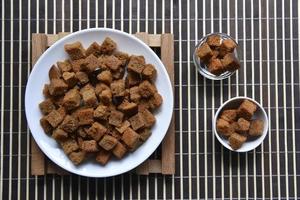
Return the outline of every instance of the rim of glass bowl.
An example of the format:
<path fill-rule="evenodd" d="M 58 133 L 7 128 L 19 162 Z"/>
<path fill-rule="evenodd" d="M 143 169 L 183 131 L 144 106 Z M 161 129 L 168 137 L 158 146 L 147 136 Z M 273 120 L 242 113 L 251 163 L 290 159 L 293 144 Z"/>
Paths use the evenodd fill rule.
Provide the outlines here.
<path fill-rule="evenodd" d="M 222 80 L 227 78 L 234 74 L 236 70 L 234 71 L 227 71 L 217 76 L 209 72 L 208 69 L 204 63 L 200 61 L 200 60 L 197 55 L 197 51 L 198 47 L 202 45 L 207 39 L 209 36 L 214 35 L 220 35 L 221 37 L 221 39 L 232 39 L 237 45 L 237 46 L 234 51 L 234 53 L 237 59 L 239 59 L 238 56 L 237 52 L 238 44 L 235 40 L 235 39 L 228 35 L 224 33 L 220 33 L 216 32 L 218 33 L 211 33 L 201 38 L 197 45 L 196 44 L 195 49 L 193 55 L 193 60 L 194 64 L 201 75 L 209 79 L 214 80 Z"/>

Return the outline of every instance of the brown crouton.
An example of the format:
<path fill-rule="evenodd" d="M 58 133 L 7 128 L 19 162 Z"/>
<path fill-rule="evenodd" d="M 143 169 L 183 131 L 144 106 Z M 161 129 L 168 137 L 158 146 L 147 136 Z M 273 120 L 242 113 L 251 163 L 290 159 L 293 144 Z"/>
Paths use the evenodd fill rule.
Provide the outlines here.
<path fill-rule="evenodd" d="M 121 126 L 123 120 L 124 114 L 121 112 L 114 110 L 116 111 L 112 111 L 109 117 L 109 124 L 113 125 L 118 127 Z"/>
<path fill-rule="evenodd" d="M 53 79 L 59 79 L 61 77 L 61 73 L 59 69 L 54 65 L 53 64 L 49 71 L 48 76 L 49 74 L 49 78 L 50 80 Z"/>
<path fill-rule="evenodd" d="M 88 129 L 86 133 L 95 140 L 98 141 L 102 138 L 103 135 L 107 132 L 107 128 L 105 127 L 101 124 L 97 122 L 94 122 L 90 128 Z"/>
<path fill-rule="evenodd" d="M 108 37 L 107 36 L 101 45 L 101 52 L 104 54 L 111 54 L 116 50 L 117 46 L 117 44 L 110 38 Z"/>
<path fill-rule="evenodd" d="M 226 55 L 228 53 L 232 53 L 237 46 L 237 44 L 231 39 L 227 39 L 223 40 L 221 45 L 220 48 L 220 56 L 222 57 Z"/>
<path fill-rule="evenodd" d="M 142 97 L 147 98 L 148 98 L 154 95 L 157 91 L 154 85 L 149 82 L 149 81 L 146 80 L 144 81 L 141 83 L 140 82 L 139 88 L 139 92 Z"/>
<path fill-rule="evenodd" d="M 71 133 L 75 131 L 78 127 L 78 120 L 72 116 L 68 115 L 67 114 L 60 126 L 60 128 L 69 133 Z"/>
<path fill-rule="evenodd" d="M 197 54 L 201 61 L 206 63 L 206 62 L 210 61 L 209 60 L 213 55 L 212 51 L 209 45 L 206 42 L 202 44 L 197 50 Z"/>
<path fill-rule="evenodd" d="M 69 61 L 67 60 L 62 62 L 60 61 L 58 61 L 57 64 L 58 67 L 62 73 L 64 72 L 68 72 L 72 70 L 72 67 Z"/>
<path fill-rule="evenodd" d="M 80 109 L 77 113 L 77 118 L 79 122 L 80 127 L 82 125 L 88 125 L 93 123 L 94 122 L 93 117 L 93 109 L 91 108 L 83 108 L 85 109 Z"/>
<path fill-rule="evenodd" d="M 137 104 L 133 102 L 129 102 L 126 100 L 124 100 L 118 107 L 118 109 L 124 113 L 125 114 L 129 116 L 133 115 L 133 114 L 137 113 L 138 109 L 138 108 Z"/>
<path fill-rule="evenodd" d="M 240 106 L 239 107 L 237 112 L 238 116 L 243 118 L 247 120 L 250 120 L 252 117 L 257 108 L 256 104 L 255 104 L 252 102 L 248 100 L 244 100 Z"/>
<path fill-rule="evenodd" d="M 157 73 L 155 67 L 151 64 L 146 64 L 145 67 L 142 72 L 142 77 L 143 79 L 154 80 L 156 76 Z"/>
<path fill-rule="evenodd" d="M 105 89 L 107 90 L 103 90 L 99 96 L 101 102 L 102 102 L 107 105 L 108 103 L 109 105 L 112 101 L 112 93 L 110 89 Z"/>
<path fill-rule="evenodd" d="M 49 90 L 50 85 L 48 84 L 44 84 L 43 93 L 44 97 L 47 98 L 51 97 Z"/>
<path fill-rule="evenodd" d="M 94 111 L 94 118 L 102 120 L 107 120 L 107 119 L 109 115 L 109 110 L 107 106 L 103 105 L 99 105 Z"/>
<path fill-rule="evenodd" d="M 89 55 L 86 59 L 85 57 L 85 62 L 88 64 L 84 65 L 81 65 L 81 70 L 89 72 L 94 72 L 98 67 L 99 69 L 99 65 L 100 65 L 97 57 L 96 57 L 93 54 Z"/>
<path fill-rule="evenodd" d="M 90 85 L 86 85 L 85 87 L 80 90 L 80 92 L 81 94 L 85 105 L 89 107 L 94 107 L 98 104 L 98 100 L 95 93 L 94 88 L 89 86 Z"/>
<path fill-rule="evenodd" d="M 220 134 L 226 137 L 230 136 L 234 131 L 233 127 L 229 125 L 231 124 L 227 121 L 221 118 L 217 120 L 216 128 L 219 134 Z"/>
<path fill-rule="evenodd" d="M 126 66 L 126 65 L 129 60 L 129 55 L 128 54 L 123 52 L 118 51 L 114 53 L 114 56 L 118 58 L 122 63 L 122 66 Z"/>
<path fill-rule="evenodd" d="M 113 96 L 124 96 L 125 94 L 125 81 L 121 79 L 119 80 L 114 81 L 110 84 L 111 92 L 112 92 Z"/>
<path fill-rule="evenodd" d="M 108 85 L 110 85 L 113 79 L 112 77 L 112 73 L 108 70 L 106 70 L 97 75 L 97 79 L 102 82 Z"/>
<path fill-rule="evenodd" d="M 247 133 L 250 127 L 250 122 L 246 120 L 243 118 L 239 118 L 237 122 L 238 126 L 237 128 L 239 129 L 235 130 L 239 133 L 243 134 Z"/>
<path fill-rule="evenodd" d="M 61 79 L 52 79 L 51 81 L 50 79 L 50 84 L 49 91 L 51 95 L 56 96 L 64 94 L 67 89 L 68 89 L 68 85 Z"/>
<path fill-rule="evenodd" d="M 224 56 L 224 57 L 221 61 L 222 64 L 224 69 L 227 70 L 232 71 L 236 70 L 240 68 L 240 63 L 238 59 L 237 59 L 233 53 L 229 53 Z"/>
<path fill-rule="evenodd" d="M 143 129 L 138 132 L 141 140 L 145 142 L 151 135 L 151 130 L 147 128 Z"/>
<path fill-rule="evenodd" d="M 74 72 L 64 72 L 62 76 L 64 80 L 70 88 L 74 87 L 77 83 L 78 79 L 77 80 L 76 76 Z"/>
<path fill-rule="evenodd" d="M 131 149 L 135 149 L 139 142 L 139 138 L 140 138 L 139 134 L 138 134 L 133 130 L 131 128 L 127 128 L 124 132 L 122 136 L 122 141 Z"/>
<path fill-rule="evenodd" d="M 60 142 L 60 143 L 63 149 L 66 154 L 70 154 L 70 153 L 78 150 L 79 148 L 79 147 L 76 140 L 72 139 L 73 138 L 69 138 L 67 139 Z"/>
<path fill-rule="evenodd" d="M 230 123 L 234 122 L 236 120 L 237 116 L 237 110 L 235 109 L 227 109 L 229 110 L 224 110 L 221 115 L 220 118 L 221 118 L 229 122 Z"/>
<path fill-rule="evenodd" d="M 249 135 L 252 136 L 259 136 L 263 134 L 264 127 L 264 123 L 263 120 L 255 120 L 251 121 L 249 132 Z"/>
<path fill-rule="evenodd" d="M 215 35 L 210 35 L 207 39 L 206 41 L 209 46 L 213 48 L 218 47 L 222 46 L 221 45 L 221 37 L 219 35 L 213 34 Z"/>
<path fill-rule="evenodd" d="M 130 88 L 129 92 L 130 94 L 130 100 L 134 102 L 139 102 L 141 98 L 141 96 L 139 92 L 139 87 L 137 86 L 133 86 L 135 87 Z"/>
<path fill-rule="evenodd" d="M 163 101 L 163 100 L 160 94 L 159 93 L 155 93 L 149 100 L 148 102 L 149 108 L 153 110 L 161 106 L 161 105 Z"/>
<path fill-rule="evenodd" d="M 42 117 L 40 120 L 40 123 L 42 127 L 46 134 L 50 134 L 52 132 L 53 128 L 49 122 L 47 121 L 46 117 Z"/>
<path fill-rule="evenodd" d="M 74 89 L 72 89 L 68 91 L 65 95 L 63 99 L 63 105 L 67 110 L 71 110 L 76 108 L 80 106 L 81 98 L 81 97 L 78 90 Z"/>
<path fill-rule="evenodd" d="M 237 133 L 232 133 L 234 134 L 231 134 L 228 140 L 231 147 L 235 150 L 240 148 L 247 139 L 248 138 L 244 136 Z"/>
<path fill-rule="evenodd" d="M 118 58 L 113 55 L 111 55 L 106 57 L 105 57 L 103 61 L 105 66 L 111 70 L 114 71 L 116 71 L 121 67 L 122 63 Z"/>
<path fill-rule="evenodd" d="M 102 139 L 100 140 L 99 145 L 104 149 L 108 151 L 114 148 L 118 142 L 118 140 L 116 138 L 109 135 L 104 135 Z"/>
<path fill-rule="evenodd" d="M 219 54 L 219 50 L 213 50 L 212 53 L 213 54 L 211 59 L 215 59 L 218 58 Z"/>
<path fill-rule="evenodd" d="M 108 55 L 103 55 L 102 53 L 102 55 L 98 57 L 98 61 L 100 70 L 108 70 L 108 68 L 105 63 L 106 63 L 106 57 L 107 59 Z"/>
<path fill-rule="evenodd" d="M 81 146 L 83 151 L 88 152 L 98 152 L 99 150 L 97 143 L 95 140 L 86 140 L 84 141 L 83 141 Z"/>
<path fill-rule="evenodd" d="M 45 115 L 49 114 L 51 111 L 56 109 L 55 105 L 53 103 L 50 99 L 47 99 L 45 100 L 39 104 L 39 107 L 42 113 Z"/>
<path fill-rule="evenodd" d="M 46 120 L 50 123 L 53 128 L 57 127 L 63 120 L 64 117 L 56 110 L 51 111 L 46 117 Z"/>
<path fill-rule="evenodd" d="M 133 72 L 139 74 L 141 74 L 145 67 L 145 60 L 143 56 L 136 56 L 132 55 L 130 58 L 129 62 L 127 66 L 128 72 Z"/>
<path fill-rule="evenodd" d="M 99 56 L 101 53 L 101 49 L 100 45 L 96 42 L 94 42 L 87 48 L 86 53 L 87 57 L 88 56 L 92 54 L 95 56 Z"/>
<path fill-rule="evenodd" d="M 125 68 L 120 67 L 118 70 L 114 71 L 112 71 L 112 76 L 114 80 L 121 79 L 123 79 L 125 72 Z"/>
<path fill-rule="evenodd" d="M 77 135 L 83 138 L 86 138 L 87 136 L 87 128 L 81 127 L 80 126 L 77 130 Z"/>
<path fill-rule="evenodd" d="M 97 83 L 95 87 L 95 92 L 97 96 L 99 96 L 103 90 L 109 89 L 110 91 L 110 87 L 103 83 Z"/>
<path fill-rule="evenodd" d="M 85 157 L 85 152 L 81 151 L 77 151 L 79 152 L 74 152 L 70 153 L 69 157 L 72 162 L 76 165 L 78 165 L 84 161 Z"/>
<path fill-rule="evenodd" d="M 80 72 L 76 72 L 75 76 L 81 85 L 83 85 L 89 82 L 89 80 L 88 75 L 84 72 L 78 71 Z"/>
<path fill-rule="evenodd" d="M 109 160 L 111 156 L 111 152 L 105 150 L 101 150 L 97 153 L 96 157 L 96 161 L 102 165 L 105 165 Z"/>
<path fill-rule="evenodd" d="M 65 44 L 64 47 L 65 50 L 69 55 L 72 60 L 77 60 L 85 57 L 85 51 L 81 43 L 79 42 L 75 42 L 71 44 Z"/>
<path fill-rule="evenodd" d="M 61 116 L 62 118 L 66 118 L 65 117 L 67 113 L 66 114 L 66 109 L 63 107 L 59 107 L 57 110 L 57 111 Z"/>
<path fill-rule="evenodd" d="M 120 159 L 126 154 L 127 150 L 126 147 L 121 143 L 119 141 L 113 149 L 112 152 L 118 159 Z"/>
<path fill-rule="evenodd" d="M 142 115 L 143 119 L 144 119 L 145 127 L 149 128 L 153 126 L 155 124 L 156 120 L 153 114 L 147 109 L 144 110 L 139 113 Z"/>
<path fill-rule="evenodd" d="M 140 112 L 130 118 L 128 119 L 130 123 L 132 128 L 134 129 L 132 130 L 137 130 L 144 127 L 145 126 L 145 122 L 143 117 L 141 113 Z"/>
<path fill-rule="evenodd" d="M 216 59 L 210 59 L 209 63 L 208 64 L 208 69 L 212 74 L 219 75 L 223 73 L 224 71 L 224 69 L 220 59 L 214 58 Z"/>
<path fill-rule="evenodd" d="M 122 139 L 121 138 L 121 134 L 112 127 L 114 126 L 110 126 L 108 130 L 108 135 L 109 135 L 117 139 L 118 140 Z"/>
<path fill-rule="evenodd" d="M 52 134 L 52 136 L 55 140 L 60 141 L 64 140 L 68 138 L 68 133 L 61 129 L 55 129 Z"/>
<path fill-rule="evenodd" d="M 122 134 L 130 125 L 130 122 L 127 120 L 125 120 L 121 125 L 120 127 L 116 127 L 116 130 L 120 133 Z"/>
<path fill-rule="evenodd" d="M 141 79 L 139 74 L 131 73 L 133 72 L 128 72 L 128 73 L 125 80 L 126 84 L 126 87 L 129 88 L 140 84 L 141 83 Z"/>
<path fill-rule="evenodd" d="M 78 60 L 72 60 L 70 61 L 72 68 L 75 73 L 78 72 L 87 65 L 87 63 L 85 59 L 80 59 Z"/>

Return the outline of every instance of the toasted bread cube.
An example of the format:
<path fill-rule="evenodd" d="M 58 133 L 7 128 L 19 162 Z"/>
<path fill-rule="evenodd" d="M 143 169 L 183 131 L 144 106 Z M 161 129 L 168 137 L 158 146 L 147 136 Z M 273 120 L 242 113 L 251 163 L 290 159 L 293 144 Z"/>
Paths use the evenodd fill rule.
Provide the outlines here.
<path fill-rule="evenodd" d="M 61 62 L 62 61 L 58 61 L 57 64 L 58 67 L 62 73 L 71 71 L 72 69 L 72 67 L 69 61 L 68 60 Z"/>
<path fill-rule="evenodd" d="M 128 73 L 125 80 L 126 82 L 126 86 L 127 88 L 131 88 L 132 87 L 140 84 L 141 83 L 141 79 L 139 74 L 131 73 L 133 72 L 128 72 Z"/>
<path fill-rule="evenodd" d="M 52 134 L 52 138 L 53 138 L 58 141 L 60 141 L 64 140 L 68 138 L 68 133 L 63 130 L 59 128 L 57 129 L 55 129 Z"/>
<path fill-rule="evenodd" d="M 114 155 L 115 156 L 119 159 L 120 159 L 126 154 L 127 150 L 126 147 L 121 143 L 119 141 L 113 149 L 112 152 Z"/>
<path fill-rule="evenodd" d="M 76 140 L 72 139 L 73 138 L 69 138 L 67 139 L 60 142 L 60 143 L 63 149 L 63 150 L 67 155 L 71 153 L 72 152 L 76 151 L 80 148 L 79 147 Z"/>
<path fill-rule="evenodd" d="M 44 84 L 43 93 L 44 97 L 47 98 L 51 97 L 51 95 L 49 91 L 50 84 Z"/>
<path fill-rule="evenodd" d="M 107 120 L 107 119 L 109 115 L 109 110 L 107 106 L 103 105 L 99 105 L 94 111 L 94 118 L 102 120 Z"/>
<path fill-rule="evenodd" d="M 223 73 L 224 71 L 223 64 L 222 66 L 221 60 L 216 58 L 217 59 L 211 59 L 208 64 L 208 69 L 212 74 L 219 75 Z"/>
<path fill-rule="evenodd" d="M 159 93 L 155 93 L 149 100 L 148 104 L 150 109 L 154 110 L 155 109 L 161 106 L 161 105 L 163 101 L 162 97 Z"/>
<path fill-rule="evenodd" d="M 45 115 L 49 114 L 51 111 L 56 109 L 55 105 L 53 103 L 50 99 L 47 99 L 45 100 L 39 104 L 39 107 L 42 113 Z"/>
<path fill-rule="evenodd" d="M 82 68 L 86 68 L 86 66 L 88 63 L 87 64 L 86 59 L 80 59 L 78 60 L 72 60 L 70 61 L 72 68 L 72 69 L 75 73 L 80 71 Z"/>
<path fill-rule="evenodd" d="M 122 139 L 121 138 L 121 134 L 117 131 L 111 126 L 112 127 L 109 127 L 108 131 L 108 135 L 109 135 L 117 139 L 118 140 Z"/>
<path fill-rule="evenodd" d="M 256 104 L 255 104 L 252 102 L 248 100 L 244 100 L 240 106 L 239 107 L 237 112 L 239 117 L 243 118 L 247 120 L 251 120 L 251 119 L 255 112 L 257 108 Z"/>
<path fill-rule="evenodd" d="M 100 70 L 103 70 L 101 71 L 105 70 L 109 70 L 107 66 L 106 65 L 106 57 L 107 59 L 108 55 L 103 55 L 103 54 L 99 56 L 98 59 L 99 66 Z"/>
<path fill-rule="evenodd" d="M 145 67 L 142 72 L 142 77 L 143 79 L 154 80 L 156 76 L 157 72 L 155 68 L 152 64 L 146 64 Z"/>
<path fill-rule="evenodd" d="M 101 52 L 104 54 L 111 54 L 116 50 L 117 46 L 117 44 L 110 38 L 108 37 L 107 36 L 101 45 Z"/>
<path fill-rule="evenodd" d="M 68 115 L 67 114 L 63 121 L 61 125 L 60 124 L 60 128 L 69 133 L 71 133 L 75 131 L 78 127 L 78 120 L 72 116 Z"/>
<path fill-rule="evenodd" d="M 46 119 L 54 129 L 55 128 L 63 121 L 64 116 L 56 110 L 54 110 L 50 112 L 46 117 Z"/>
<path fill-rule="evenodd" d="M 129 102 L 126 100 L 124 100 L 118 107 L 118 109 L 127 115 L 131 116 L 132 115 L 136 113 L 137 113 L 138 109 L 138 108 L 137 104 L 133 102 Z"/>
<path fill-rule="evenodd" d="M 112 74 L 109 70 L 106 70 L 97 75 L 97 79 L 102 82 L 108 85 L 110 85 L 113 79 Z"/>
<path fill-rule="evenodd" d="M 49 122 L 47 121 L 46 117 L 42 117 L 40 120 L 40 123 L 42 127 L 46 134 L 50 134 L 52 132 L 53 128 Z"/>
<path fill-rule="evenodd" d="M 81 127 L 79 127 L 76 132 L 77 132 L 77 136 L 80 136 L 82 138 L 86 138 L 88 136 L 87 133 L 87 128 Z"/>
<path fill-rule="evenodd" d="M 131 149 L 135 149 L 139 142 L 139 138 L 140 138 L 139 134 L 135 132 L 135 131 L 130 128 L 127 128 L 124 132 L 122 136 L 122 141 Z"/>
<path fill-rule="evenodd" d="M 107 130 L 107 128 L 101 124 L 97 122 L 94 122 L 91 127 L 87 130 L 87 134 L 95 140 L 98 141 L 101 139 L 104 134 L 106 134 Z"/>
<path fill-rule="evenodd" d="M 143 117 L 141 113 L 140 112 L 138 113 L 130 118 L 129 117 L 129 121 L 133 130 L 137 130 L 144 127 L 145 126 L 145 122 Z"/>
<path fill-rule="evenodd" d="M 116 71 L 112 71 L 112 76 L 114 80 L 121 79 L 123 79 L 125 72 L 125 68 L 121 67 L 117 70 Z"/>
<path fill-rule="evenodd" d="M 67 110 L 71 110 L 76 108 L 80 106 L 81 101 L 81 97 L 78 90 L 74 89 L 72 89 L 68 91 L 65 95 L 63 99 L 63 105 Z"/>
<path fill-rule="evenodd" d="M 142 116 L 144 120 L 145 126 L 146 128 L 150 128 L 151 127 L 155 124 L 156 120 L 153 114 L 147 109 L 144 110 L 139 113 L 142 115 Z"/>
<path fill-rule="evenodd" d="M 128 54 L 123 52 L 118 51 L 114 53 L 114 56 L 118 58 L 122 63 L 122 66 L 126 66 L 127 62 L 128 64 L 129 59 L 129 55 Z"/>
<path fill-rule="evenodd" d="M 64 72 L 62 76 L 64 80 L 70 88 L 74 87 L 77 83 L 77 81 L 78 81 L 74 72 Z"/>
<path fill-rule="evenodd" d="M 116 129 L 121 135 L 129 126 L 130 128 L 130 122 L 127 120 L 125 120 L 121 125 L 120 127 L 116 127 Z"/>
<path fill-rule="evenodd" d="M 221 61 L 224 69 L 227 70 L 232 71 L 236 70 L 240 68 L 240 63 L 238 59 L 237 59 L 233 53 L 229 53 L 224 56 L 224 57 Z"/>
<path fill-rule="evenodd" d="M 83 141 L 81 146 L 83 151 L 88 152 L 98 152 L 99 150 L 97 143 L 95 140 L 86 140 L 84 141 Z"/>
<path fill-rule="evenodd" d="M 118 127 L 121 126 L 123 120 L 124 114 L 121 112 L 114 110 L 116 111 L 111 111 L 111 113 L 109 117 L 109 124 L 113 125 Z"/>
<path fill-rule="evenodd" d="M 210 35 L 207 39 L 206 41 L 208 45 L 212 48 L 219 47 L 221 46 L 221 37 L 219 35 L 213 34 L 215 35 Z"/>
<path fill-rule="evenodd" d="M 98 68 L 99 68 L 100 65 L 97 57 L 92 54 L 90 55 L 86 58 L 85 57 L 85 62 L 87 63 L 86 65 L 82 65 L 80 66 L 82 71 L 93 72 Z"/>
<path fill-rule="evenodd" d="M 100 95 L 102 91 L 107 89 L 110 90 L 110 87 L 103 83 L 98 83 L 97 85 L 96 83 L 95 92 L 98 97 Z"/>
<path fill-rule="evenodd" d="M 65 50 L 69 55 L 72 60 L 77 60 L 85 57 L 85 51 L 81 43 L 79 42 L 75 42 L 71 44 L 65 44 L 64 47 Z"/>
<path fill-rule="evenodd" d="M 64 94 L 67 89 L 68 89 L 68 85 L 61 79 L 52 79 L 51 81 L 50 79 L 50 84 L 49 91 L 51 95 L 56 96 Z"/>
<path fill-rule="evenodd" d="M 223 135 L 223 136 L 227 137 L 234 133 L 234 129 L 233 128 L 228 121 L 225 120 L 221 118 L 217 120 L 216 128 L 219 134 Z"/>
<path fill-rule="evenodd" d="M 210 59 L 214 59 L 218 58 L 219 54 L 219 51 L 217 50 L 212 50 L 212 58 Z"/>
<path fill-rule="evenodd" d="M 102 165 L 106 165 L 109 160 L 111 156 L 111 152 L 105 150 L 101 150 L 97 153 L 96 157 L 96 161 Z"/>
<path fill-rule="evenodd" d="M 105 66 L 111 70 L 114 71 L 116 71 L 121 67 L 122 63 L 118 58 L 113 55 L 111 55 L 106 57 L 105 57 L 103 61 Z"/>
<path fill-rule="evenodd" d="M 69 157 L 72 162 L 76 165 L 78 165 L 84 161 L 85 157 L 85 152 L 81 151 L 77 151 L 79 152 L 74 152 L 70 153 Z"/>
<path fill-rule="evenodd" d="M 230 123 L 234 122 L 235 120 L 236 122 L 237 114 L 237 110 L 235 109 L 227 109 L 229 110 L 224 110 L 221 115 L 220 118 L 221 118 L 229 122 Z"/>
<path fill-rule="evenodd" d="M 67 113 L 66 114 L 66 109 L 63 107 L 59 107 L 57 110 L 57 111 L 61 116 L 62 118 L 66 118 L 65 117 Z"/>
<path fill-rule="evenodd" d="M 139 92 L 139 87 L 137 86 L 135 86 L 129 89 L 130 96 L 130 100 L 134 102 L 139 102 L 141 98 L 141 96 Z"/>
<path fill-rule="evenodd" d="M 143 56 L 138 56 L 132 55 L 130 58 L 129 62 L 127 66 L 128 72 L 133 72 L 139 74 L 141 74 L 145 67 L 145 60 Z"/>
<path fill-rule="evenodd" d="M 108 151 L 114 148 L 118 142 L 118 141 L 115 137 L 108 135 L 104 135 L 102 139 L 100 140 L 99 145 L 104 149 Z"/>
<path fill-rule="evenodd" d="M 89 87 L 87 84 L 84 88 L 82 88 L 80 92 L 82 96 L 84 102 L 86 106 L 90 107 L 94 107 L 98 104 L 98 100 L 97 98 L 93 87 Z"/>
<path fill-rule="evenodd" d="M 99 96 L 101 102 L 102 102 L 107 105 L 111 103 L 112 101 L 112 93 L 110 89 L 105 89 L 107 90 L 103 90 Z"/>
<path fill-rule="evenodd" d="M 87 48 L 86 53 L 87 57 L 88 56 L 92 54 L 95 56 L 100 56 L 101 54 L 101 49 L 100 45 L 96 42 L 94 42 Z"/>
<path fill-rule="evenodd" d="M 147 98 L 148 98 L 154 95 L 157 91 L 157 90 L 154 85 L 149 82 L 149 81 L 146 80 L 144 81 L 141 83 L 140 82 L 139 88 L 139 92 L 142 97 Z"/>
<path fill-rule="evenodd" d="M 249 130 L 249 135 L 252 136 L 259 136 L 263 134 L 264 128 L 264 124 L 263 120 L 260 120 L 259 119 L 251 121 L 250 127 Z"/>
<path fill-rule="evenodd" d="M 80 127 L 82 125 L 88 125 L 93 123 L 94 122 L 93 118 L 93 114 L 94 112 L 92 108 L 84 108 L 86 109 L 82 109 L 77 112 L 77 118 L 79 122 Z"/>
<path fill-rule="evenodd" d="M 48 76 L 49 74 L 49 78 L 50 80 L 53 79 L 59 79 L 61 77 L 61 73 L 59 69 L 54 65 L 53 64 L 49 71 Z"/>
<path fill-rule="evenodd" d="M 212 51 L 209 45 L 206 42 L 202 44 L 197 50 L 197 55 L 200 59 L 203 62 L 207 63 L 213 55 Z"/>
<path fill-rule="evenodd" d="M 238 129 L 236 131 L 241 134 L 244 134 L 248 132 L 250 127 L 250 122 L 246 120 L 243 118 L 239 118 L 237 122 L 238 126 Z"/>
<path fill-rule="evenodd" d="M 110 84 L 111 92 L 112 92 L 113 96 L 124 96 L 125 94 L 125 81 L 121 79 L 119 80 L 114 81 Z"/>
<path fill-rule="evenodd" d="M 76 72 L 75 76 L 81 85 L 83 85 L 89 82 L 89 80 L 88 75 L 84 72 L 78 71 L 80 72 Z"/>
<path fill-rule="evenodd" d="M 231 147 L 235 150 L 239 149 L 247 139 L 248 138 L 244 136 L 237 133 L 232 133 L 234 134 L 231 134 L 228 140 Z"/>
<path fill-rule="evenodd" d="M 146 128 L 144 129 L 143 129 L 138 132 L 140 136 L 140 138 L 144 143 L 151 135 L 152 134 L 150 129 Z"/>
<path fill-rule="evenodd" d="M 220 48 L 220 55 L 223 56 L 227 54 L 228 53 L 232 53 L 237 46 L 237 44 L 231 39 L 227 39 L 223 40 L 221 45 Z"/>

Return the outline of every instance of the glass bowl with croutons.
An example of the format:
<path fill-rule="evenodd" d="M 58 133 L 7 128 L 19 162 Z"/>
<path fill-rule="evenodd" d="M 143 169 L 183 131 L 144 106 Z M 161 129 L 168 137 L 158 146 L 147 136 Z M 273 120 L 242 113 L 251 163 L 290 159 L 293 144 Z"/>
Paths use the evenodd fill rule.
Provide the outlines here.
<path fill-rule="evenodd" d="M 193 56 L 194 63 L 201 75 L 209 79 L 214 80 L 220 80 L 225 79 L 231 76 L 234 72 L 240 68 L 240 63 L 238 58 L 237 49 L 238 45 L 236 41 L 230 36 L 226 34 L 222 33 L 212 33 L 203 37 L 200 41 L 196 46 Z"/>

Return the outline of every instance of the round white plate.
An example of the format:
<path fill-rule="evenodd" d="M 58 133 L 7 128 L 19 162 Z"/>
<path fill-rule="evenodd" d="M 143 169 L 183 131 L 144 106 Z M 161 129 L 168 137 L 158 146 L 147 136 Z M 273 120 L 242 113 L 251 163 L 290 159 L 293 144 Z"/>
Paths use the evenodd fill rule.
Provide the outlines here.
<path fill-rule="evenodd" d="M 165 67 L 156 54 L 145 44 L 133 36 L 117 30 L 102 28 L 94 28 L 76 32 L 69 35 L 60 40 L 50 47 L 39 59 L 33 68 L 27 83 L 25 95 L 25 111 L 29 127 L 34 138 L 41 150 L 54 162 L 61 167 L 70 172 L 80 175 L 91 177 L 108 177 L 124 173 L 138 166 L 152 154 L 164 138 L 170 123 L 172 117 L 173 107 L 173 93 L 171 83 Z M 127 156 L 120 160 L 112 159 L 104 167 L 94 161 L 90 160 L 78 166 L 74 165 L 59 146 L 54 139 L 44 133 L 39 121 L 42 116 L 38 104 L 44 100 L 42 92 L 45 83 L 49 83 L 48 72 L 51 66 L 57 62 L 69 58 L 64 49 L 64 44 L 80 41 L 86 49 L 94 41 L 101 43 L 108 36 L 116 42 L 119 50 L 130 54 L 143 55 L 147 63 L 153 64 L 157 70 L 157 77 L 155 83 L 157 88 L 163 99 L 163 104 L 155 113 L 156 123 L 152 129 L 152 135 L 146 142 L 133 153 L 128 153 Z"/>

